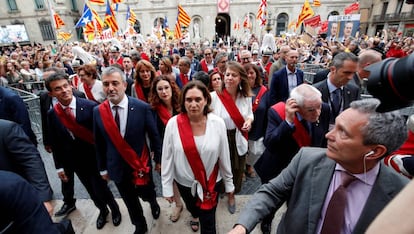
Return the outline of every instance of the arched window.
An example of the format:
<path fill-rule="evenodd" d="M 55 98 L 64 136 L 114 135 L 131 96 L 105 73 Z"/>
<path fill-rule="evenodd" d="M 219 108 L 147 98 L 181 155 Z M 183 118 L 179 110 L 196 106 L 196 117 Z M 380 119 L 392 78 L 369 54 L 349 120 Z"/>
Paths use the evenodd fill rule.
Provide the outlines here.
<path fill-rule="evenodd" d="M 289 18 L 287 14 L 286 13 L 282 13 L 277 16 L 276 29 L 276 35 L 279 36 L 280 36 L 280 34 L 286 31 L 288 23 Z"/>

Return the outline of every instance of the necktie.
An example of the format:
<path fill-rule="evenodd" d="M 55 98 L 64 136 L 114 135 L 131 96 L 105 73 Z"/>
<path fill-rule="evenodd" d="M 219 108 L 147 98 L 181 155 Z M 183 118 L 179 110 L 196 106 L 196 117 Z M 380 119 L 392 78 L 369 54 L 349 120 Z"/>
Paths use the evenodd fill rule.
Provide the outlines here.
<path fill-rule="evenodd" d="M 341 97 L 341 90 L 342 89 L 338 88 L 333 92 L 333 97 L 331 98 L 333 98 L 332 102 L 334 110 L 334 112 L 337 114 L 335 115 L 339 114 L 342 98 Z"/>
<path fill-rule="evenodd" d="M 66 115 L 70 118 L 70 119 L 75 120 L 75 117 L 70 107 L 66 107 L 64 110 Z"/>
<path fill-rule="evenodd" d="M 321 230 L 321 234 L 326 234 L 341 233 L 342 228 L 344 223 L 344 215 L 347 199 L 346 187 L 358 178 L 351 175 L 346 172 L 342 171 L 341 175 L 342 177 L 342 183 L 335 191 L 332 196 L 327 208 L 323 225 Z"/>
<path fill-rule="evenodd" d="M 120 130 L 120 124 L 119 111 L 118 113 L 119 106 L 113 106 L 113 108 L 115 112 L 115 118 L 114 116 L 115 122 L 116 124 L 119 130 Z"/>

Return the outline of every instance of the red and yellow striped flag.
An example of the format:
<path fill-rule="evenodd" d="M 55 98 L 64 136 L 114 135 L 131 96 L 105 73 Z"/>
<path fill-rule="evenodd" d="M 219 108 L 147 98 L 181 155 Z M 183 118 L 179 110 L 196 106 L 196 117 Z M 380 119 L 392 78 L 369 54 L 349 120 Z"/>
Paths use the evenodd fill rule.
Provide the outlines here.
<path fill-rule="evenodd" d="M 182 26 L 187 27 L 189 26 L 191 22 L 191 18 L 190 17 L 187 13 L 182 7 L 181 5 L 178 5 L 178 21 Z"/>
<path fill-rule="evenodd" d="M 304 20 L 313 16 L 314 14 L 314 12 L 310 5 L 309 1 L 307 0 L 305 0 L 304 4 L 303 4 L 301 12 L 298 17 L 297 23 L 296 24 L 296 28 L 297 28 L 301 25 Z"/>
<path fill-rule="evenodd" d="M 181 39 L 182 37 L 181 29 L 179 21 L 177 19 L 175 26 L 175 28 L 174 35 L 176 39 Z"/>
<path fill-rule="evenodd" d="M 116 4 L 121 3 L 124 1 L 122 0 L 112 0 L 112 3 Z"/>
<path fill-rule="evenodd" d="M 58 29 L 62 28 L 65 24 L 64 22 L 59 15 L 55 12 L 54 11 L 53 16 L 56 29 Z"/>
<path fill-rule="evenodd" d="M 317 7 L 321 6 L 321 4 L 320 0 L 313 0 L 313 6 Z"/>
<path fill-rule="evenodd" d="M 60 31 L 62 32 L 58 32 L 57 35 L 58 39 L 61 39 L 67 41 L 72 37 L 71 33 L 67 32 L 66 32 Z"/>
<path fill-rule="evenodd" d="M 105 1 L 103 0 L 89 0 L 89 3 L 91 3 L 99 5 L 105 5 Z"/>
<path fill-rule="evenodd" d="M 109 0 L 107 0 L 107 4 L 105 16 L 105 22 L 111 29 L 113 33 L 116 33 L 119 29 L 114 13 L 114 12 L 109 2 Z"/>
<path fill-rule="evenodd" d="M 135 23 L 137 20 L 137 19 L 136 15 L 132 9 L 129 9 L 129 14 L 128 23 L 131 25 L 135 25 Z"/>
<path fill-rule="evenodd" d="M 92 13 L 93 20 L 94 20 L 96 24 L 96 28 L 98 32 L 102 32 L 104 27 L 104 22 L 100 17 L 97 12 L 93 8 L 89 7 Z"/>

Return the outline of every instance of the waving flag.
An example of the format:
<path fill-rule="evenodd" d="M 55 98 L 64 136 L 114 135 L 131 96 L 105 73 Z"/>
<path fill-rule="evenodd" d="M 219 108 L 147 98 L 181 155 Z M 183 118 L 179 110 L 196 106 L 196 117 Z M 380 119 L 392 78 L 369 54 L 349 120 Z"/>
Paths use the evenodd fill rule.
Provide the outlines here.
<path fill-rule="evenodd" d="M 250 18 L 248 14 L 247 15 L 246 13 L 245 18 L 243 22 L 243 28 L 250 28 Z"/>
<path fill-rule="evenodd" d="M 53 10 L 52 9 L 54 22 L 55 24 L 55 28 L 58 29 L 62 28 L 65 24 L 64 22 L 58 14 Z"/>
<path fill-rule="evenodd" d="M 133 26 L 137 20 L 136 15 L 130 7 L 128 5 L 127 16 L 127 20 L 129 24 Z"/>
<path fill-rule="evenodd" d="M 115 15 L 111 6 L 109 2 L 109 0 L 107 0 L 107 4 L 105 16 L 105 22 L 111 29 L 113 33 L 116 33 L 119 29 L 115 16 Z"/>
<path fill-rule="evenodd" d="M 310 5 L 309 1 L 307 0 L 305 0 L 305 1 L 302 7 L 301 13 L 299 14 L 296 26 L 297 28 L 301 25 L 304 20 L 313 16 L 314 14 L 314 12 Z"/>
<path fill-rule="evenodd" d="M 89 0 L 89 3 L 91 3 L 99 5 L 105 5 L 105 1 L 103 0 Z"/>
<path fill-rule="evenodd" d="M 169 28 L 167 16 L 164 17 L 163 28 L 166 34 L 169 34 L 170 33 L 170 29 Z"/>
<path fill-rule="evenodd" d="M 178 20 L 178 18 L 175 25 L 175 28 L 174 35 L 176 39 L 181 39 L 182 37 L 181 29 L 180 24 Z"/>
<path fill-rule="evenodd" d="M 266 25 L 267 17 L 267 0 L 261 0 L 261 3 L 258 10 L 257 15 L 257 19 L 260 20 L 260 25 L 262 26 Z"/>
<path fill-rule="evenodd" d="M 359 9 L 359 3 L 357 2 L 354 3 L 345 8 L 344 11 L 345 15 L 353 13 L 354 11 L 358 11 Z"/>
<path fill-rule="evenodd" d="M 313 6 L 317 7 L 321 6 L 321 4 L 320 0 L 313 0 Z"/>
<path fill-rule="evenodd" d="M 122 0 L 112 0 L 112 3 L 116 4 L 121 3 L 124 1 Z"/>
<path fill-rule="evenodd" d="M 238 18 L 237 20 L 234 24 L 233 29 L 235 30 L 239 30 L 240 28 L 240 23 Z"/>
<path fill-rule="evenodd" d="M 78 22 L 77 22 L 75 26 L 76 28 L 80 27 L 84 27 L 87 24 L 92 21 L 92 13 L 88 5 L 86 4 L 85 4 L 82 16 L 81 17 Z"/>
<path fill-rule="evenodd" d="M 187 13 L 182 7 L 181 5 L 178 5 L 178 21 L 182 26 L 187 27 L 189 26 L 191 22 L 191 18 L 190 17 Z"/>

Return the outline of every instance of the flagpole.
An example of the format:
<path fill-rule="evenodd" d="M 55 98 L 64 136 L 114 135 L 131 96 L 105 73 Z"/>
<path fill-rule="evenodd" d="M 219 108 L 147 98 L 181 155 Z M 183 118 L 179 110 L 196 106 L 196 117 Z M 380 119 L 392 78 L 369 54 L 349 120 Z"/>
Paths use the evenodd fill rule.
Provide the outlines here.
<path fill-rule="evenodd" d="M 51 11 L 55 11 L 52 8 L 52 6 L 49 0 L 46 0 L 48 4 L 49 8 L 50 18 L 51 16 L 51 22 L 53 22 L 53 31 L 56 38 L 56 42 L 57 40 L 57 35 L 56 24 L 54 18 L 53 12 Z"/>

